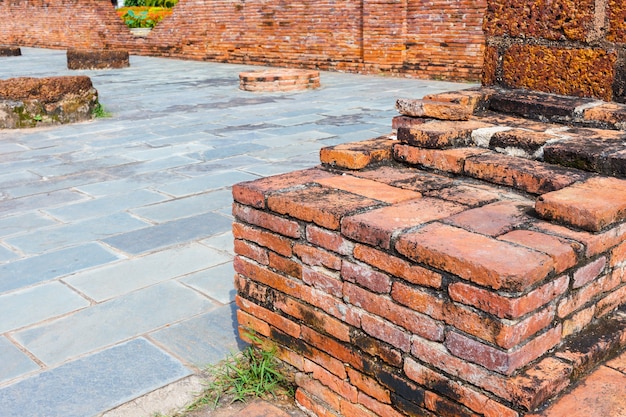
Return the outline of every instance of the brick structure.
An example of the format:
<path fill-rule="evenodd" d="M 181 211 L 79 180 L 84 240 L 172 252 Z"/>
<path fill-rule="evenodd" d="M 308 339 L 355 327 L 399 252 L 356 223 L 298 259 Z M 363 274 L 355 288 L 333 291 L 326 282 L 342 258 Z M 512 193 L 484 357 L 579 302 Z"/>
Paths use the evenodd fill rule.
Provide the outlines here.
<path fill-rule="evenodd" d="M 0 43 L 15 45 L 58 48 L 99 49 L 103 48 L 125 50 L 137 54 L 285 67 L 378 73 L 409 74 L 421 77 L 456 80 L 480 80 L 485 42 L 481 27 L 487 0 L 439 0 L 428 3 L 428 9 L 420 0 L 352 0 L 343 2 L 308 0 L 296 2 L 254 1 L 180 0 L 172 15 L 157 25 L 146 38 L 133 36 L 117 16 L 110 2 L 106 0 L 22 0 L 15 2 L 0 2 L 0 11 L 6 20 L 0 28 Z"/>
<path fill-rule="evenodd" d="M 129 67 L 129 55 L 128 51 L 116 50 L 90 50 L 68 49 L 66 55 L 68 69 L 76 70 L 83 69 L 108 69 Z"/>
<path fill-rule="evenodd" d="M 401 113 L 392 123 L 398 134 L 322 149 L 320 167 L 235 185 L 233 211 L 240 332 L 245 339 L 250 332 L 277 345 L 280 357 L 296 368 L 297 401 L 317 416 L 391 416 L 518 417 L 529 415 L 570 386 L 598 364 L 626 347 L 626 309 L 617 309 L 626 303 L 626 152 L 622 114 L 626 106 L 588 99 L 488 88 L 397 101 Z"/>
<path fill-rule="evenodd" d="M 283 69 L 273 69 L 271 70 L 255 71 L 243 72 L 239 74 L 240 84 L 240 89 L 247 91 L 260 92 L 268 92 L 283 91 L 283 92 L 313 89 L 320 87 L 320 82 L 319 71 L 311 70 Z"/>
<path fill-rule="evenodd" d="M 626 56 L 622 48 L 626 42 L 626 9 L 622 2 L 613 0 L 564 0 L 550 1 L 542 0 L 531 2 L 524 0 L 489 0 L 484 25 L 487 42 L 483 83 L 490 85 L 495 84 L 511 88 L 523 88 L 565 95 L 593 97 L 609 101 L 626 102 Z"/>

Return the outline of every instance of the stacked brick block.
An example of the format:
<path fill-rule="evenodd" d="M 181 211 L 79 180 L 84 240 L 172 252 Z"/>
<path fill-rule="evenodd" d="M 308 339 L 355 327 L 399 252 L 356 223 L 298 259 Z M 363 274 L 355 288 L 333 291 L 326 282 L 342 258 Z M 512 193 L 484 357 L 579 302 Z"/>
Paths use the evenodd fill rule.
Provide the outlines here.
<path fill-rule="evenodd" d="M 174 9 L 172 15 L 158 24 L 146 38 L 133 37 L 117 16 L 108 0 L 59 0 L 54 2 L 38 0 L 22 0 L 15 2 L 0 2 L 0 11 L 6 19 L 0 30 L 0 44 L 83 49 L 114 48 L 138 54 L 272 66 L 376 73 L 409 74 L 425 78 L 460 80 L 480 80 L 483 59 L 484 37 L 481 29 L 486 0 L 473 1 L 463 0 L 430 2 L 427 9 L 419 0 L 374 0 L 337 2 L 308 0 L 296 2 L 220 0 L 181 0 Z"/>
<path fill-rule="evenodd" d="M 305 90 L 318 88 L 320 85 L 319 71 L 311 70 L 281 69 L 274 69 L 270 70 L 245 72 L 239 73 L 240 85 L 240 89 L 247 91 L 260 92 L 265 92 L 284 91 L 282 92 Z"/>
<path fill-rule="evenodd" d="M 236 285 L 240 332 L 245 339 L 252 333 L 277 346 L 280 357 L 296 368 L 297 401 L 316 416 L 500 416 L 527 416 L 576 382 L 585 373 L 626 346 L 626 298 L 626 173 L 610 174 L 570 167 L 566 155 L 549 164 L 543 159 L 553 147 L 576 141 L 576 135 L 592 132 L 608 141 L 620 137 L 623 157 L 625 131 L 596 128 L 626 108 L 594 101 L 596 111 L 586 115 L 569 100 L 544 94 L 531 99 L 527 93 L 486 88 L 397 102 L 402 115 L 392 121 L 397 133 L 357 143 L 339 145 L 321 150 L 322 166 L 236 185 L 233 189 Z M 530 108 L 533 100 L 547 112 L 543 122 L 492 110 L 519 102 Z M 594 143 L 578 153 L 593 160 Z M 551 117 L 570 124 L 545 121 Z"/>
<path fill-rule="evenodd" d="M 494 0 L 488 2 L 484 25 L 487 42 L 483 83 L 500 85 L 511 88 L 524 88 L 558 94 L 591 97 L 622 102 L 626 101 L 626 85 L 624 79 L 624 65 L 626 57 L 623 52 L 623 47 L 626 42 L 626 22 L 623 2 L 608 0 L 560 0 L 556 1 Z"/>

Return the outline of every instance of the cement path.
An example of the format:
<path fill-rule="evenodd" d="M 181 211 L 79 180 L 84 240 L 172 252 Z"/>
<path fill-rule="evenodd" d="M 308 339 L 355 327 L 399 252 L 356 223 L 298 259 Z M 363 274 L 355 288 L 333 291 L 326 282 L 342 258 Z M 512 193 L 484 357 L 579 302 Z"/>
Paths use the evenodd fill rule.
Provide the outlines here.
<path fill-rule="evenodd" d="M 0 78 L 88 74 L 99 92 L 101 102 L 113 117 L 91 122 L 47 128 L 0 131 L 0 417 L 38 417 L 147 416 L 179 406 L 199 389 L 198 369 L 217 362 L 242 346 L 236 335 L 233 283 L 230 186 L 235 183 L 317 165 L 319 148 L 329 145 L 372 138 L 390 132 L 395 99 L 470 87 L 464 84 L 322 72 L 320 90 L 294 93 L 251 93 L 238 90 L 238 72 L 262 69 L 255 67 L 132 56 L 130 69 L 69 72 L 64 51 L 22 48 L 22 57 L 0 58 Z"/>

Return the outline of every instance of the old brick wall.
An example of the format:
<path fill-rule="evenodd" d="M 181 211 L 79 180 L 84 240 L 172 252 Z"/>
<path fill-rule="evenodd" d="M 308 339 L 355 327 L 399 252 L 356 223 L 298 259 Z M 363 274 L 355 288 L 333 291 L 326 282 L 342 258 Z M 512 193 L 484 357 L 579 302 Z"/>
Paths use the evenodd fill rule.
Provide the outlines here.
<path fill-rule="evenodd" d="M 482 22 L 487 0 L 437 0 L 426 4 L 417 0 L 373 0 L 336 2 L 332 0 L 306 0 L 294 2 L 282 0 L 181 0 L 170 17 L 159 24 L 147 38 L 133 38 L 118 20 L 108 0 L 24 0 L 8 1 L 0 0 L 0 10 L 6 18 L 0 25 L 0 44 L 62 48 L 101 47 L 105 46 L 128 50 L 132 53 L 226 62 L 312 68 L 357 72 L 380 72 L 409 74 L 426 78 L 480 80 L 484 53 L 484 36 L 482 32 Z"/>
<path fill-rule="evenodd" d="M 626 8 L 621 0 L 489 0 L 485 17 L 484 26 L 487 43 L 483 82 L 488 85 L 497 84 L 512 88 L 523 88 L 559 94 L 598 98 L 609 101 L 626 102 L 626 74 L 624 70 L 626 59 L 624 48 L 626 41 Z"/>

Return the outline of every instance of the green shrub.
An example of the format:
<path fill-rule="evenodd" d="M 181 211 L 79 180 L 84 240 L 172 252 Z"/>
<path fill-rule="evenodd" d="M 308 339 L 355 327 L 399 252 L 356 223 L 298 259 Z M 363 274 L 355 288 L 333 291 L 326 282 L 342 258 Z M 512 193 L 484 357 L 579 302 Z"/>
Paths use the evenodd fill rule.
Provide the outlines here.
<path fill-rule="evenodd" d="M 129 7 L 138 7 L 145 6 L 145 0 L 125 0 L 124 2 L 124 6 Z"/>
<path fill-rule="evenodd" d="M 171 8 L 175 6 L 178 2 L 178 0 L 125 0 L 124 5 L 127 7 L 148 6 L 149 7 L 160 7 Z"/>

